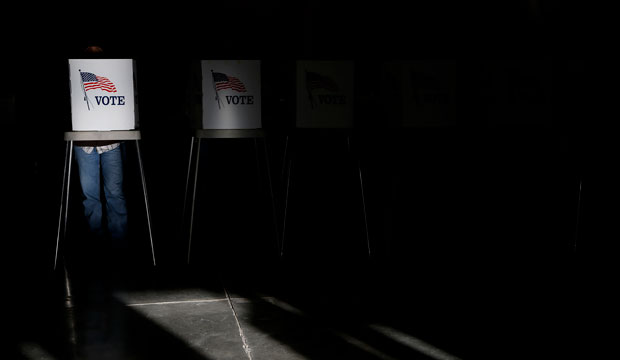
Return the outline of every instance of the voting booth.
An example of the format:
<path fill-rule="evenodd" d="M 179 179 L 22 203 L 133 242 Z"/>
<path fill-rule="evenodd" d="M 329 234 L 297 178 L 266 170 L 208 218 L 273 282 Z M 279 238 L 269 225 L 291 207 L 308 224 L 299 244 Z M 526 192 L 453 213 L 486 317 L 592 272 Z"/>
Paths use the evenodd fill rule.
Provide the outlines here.
<path fill-rule="evenodd" d="M 67 223 L 74 141 L 134 141 L 135 143 L 142 184 L 153 265 L 156 265 L 151 226 L 150 210 L 139 142 L 141 134 L 138 128 L 137 94 L 135 76 L 135 62 L 131 59 L 68 59 L 71 108 L 71 124 L 72 130 L 64 133 L 66 148 L 61 197 L 60 212 L 58 226 L 54 264 L 56 268 L 61 241 L 66 237 Z"/>
<path fill-rule="evenodd" d="M 296 127 L 301 128 L 352 128 L 354 119 L 354 63 L 350 61 L 315 61 L 301 60 L 297 62 L 296 85 Z"/>
<path fill-rule="evenodd" d="M 203 60 L 201 64 L 202 78 L 202 129 L 261 129 L 261 91 L 260 60 Z"/>
<path fill-rule="evenodd" d="M 387 62 L 383 66 L 383 74 L 381 86 L 381 91 L 384 105 L 383 112 L 388 119 L 391 127 L 413 128 L 446 127 L 454 126 L 456 122 L 456 62 L 451 60 L 434 60 L 415 60 Z"/>
<path fill-rule="evenodd" d="M 73 131 L 99 131 L 132 130 L 137 128 L 137 112 L 134 87 L 134 61 L 130 59 L 69 59 L 69 68 L 72 126 Z"/>
<path fill-rule="evenodd" d="M 314 138 L 314 145 L 322 142 L 315 136 L 335 136 L 345 144 L 349 157 L 353 157 L 357 164 L 356 180 L 360 189 L 363 211 L 363 221 L 365 229 L 367 250 L 370 256 L 370 246 L 366 214 L 362 171 L 360 160 L 352 150 L 352 142 L 355 117 L 355 62 L 348 60 L 297 60 L 296 65 L 296 99 L 295 128 L 292 133 L 301 138 Z M 287 134 L 285 143 L 283 172 L 286 173 L 283 228 L 280 255 L 283 255 L 290 196 L 290 185 L 294 178 L 293 172 L 294 153 L 289 148 L 294 149 Z"/>
<path fill-rule="evenodd" d="M 261 60 L 201 60 L 199 64 L 193 63 L 194 70 L 190 82 L 190 95 L 193 99 L 189 111 L 189 115 L 195 127 L 191 140 L 183 212 L 183 221 L 185 225 L 185 212 L 187 207 L 188 193 L 191 187 L 190 214 L 188 232 L 188 246 L 187 263 L 190 261 L 194 223 L 196 194 L 199 183 L 199 170 L 201 147 L 204 141 L 211 139 L 252 139 L 254 143 L 257 164 L 260 168 L 258 139 L 262 139 L 263 149 L 267 171 L 269 189 L 275 225 L 275 202 L 272 186 L 267 145 L 262 125 L 261 72 Z M 196 77 L 201 81 L 196 87 Z"/>

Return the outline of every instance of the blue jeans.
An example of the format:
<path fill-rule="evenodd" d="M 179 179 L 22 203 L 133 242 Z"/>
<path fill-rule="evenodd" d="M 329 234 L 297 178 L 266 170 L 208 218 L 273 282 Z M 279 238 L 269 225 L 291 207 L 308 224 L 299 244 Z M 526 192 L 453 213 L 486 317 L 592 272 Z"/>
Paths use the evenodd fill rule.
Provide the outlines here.
<path fill-rule="evenodd" d="M 108 231 L 112 239 L 121 241 L 125 238 L 127 230 L 127 214 L 126 203 L 123 188 L 123 165 L 121 149 L 122 145 L 113 150 L 98 154 L 95 148 L 89 155 L 81 147 L 75 146 L 75 154 L 79 169 L 80 181 L 84 198 L 83 203 L 85 216 L 91 232 L 98 236 L 103 236 L 104 232 L 102 227 L 103 209 L 101 197 L 101 188 L 100 179 L 103 178 L 103 186 L 105 197 L 107 224 Z"/>

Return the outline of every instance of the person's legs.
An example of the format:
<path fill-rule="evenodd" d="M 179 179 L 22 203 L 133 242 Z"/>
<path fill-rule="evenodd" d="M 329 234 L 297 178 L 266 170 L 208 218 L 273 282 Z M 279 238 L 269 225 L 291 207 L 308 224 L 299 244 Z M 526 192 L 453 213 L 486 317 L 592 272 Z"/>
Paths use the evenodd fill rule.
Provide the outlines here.
<path fill-rule="evenodd" d="M 106 205 L 108 224 L 108 228 L 110 235 L 113 240 L 125 240 L 127 229 L 127 215 L 126 202 L 123 190 L 123 164 L 122 160 L 121 147 L 115 149 L 101 154 L 101 166 L 103 174 L 104 189 L 106 200 Z M 118 244 L 122 246 L 125 244 Z"/>
<path fill-rule="evenodd" d="M 83 203 L 85 216 L 87 220 L 91 232 L 97 236 L 102 236 L 102 205 L 100 197 L 100 156 L 94 149 L 91 154 L 87 154 L 82 148 L 75 146 L 75 156 L 78 164 L 80 181 L 82 190 L 84 197 Z"/>

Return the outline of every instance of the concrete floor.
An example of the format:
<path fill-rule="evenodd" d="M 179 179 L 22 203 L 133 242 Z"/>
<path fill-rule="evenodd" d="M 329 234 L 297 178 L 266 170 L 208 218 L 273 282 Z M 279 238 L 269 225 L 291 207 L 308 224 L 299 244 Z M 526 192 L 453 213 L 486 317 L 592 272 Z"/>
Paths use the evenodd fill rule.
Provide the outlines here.
<path fill-rule="evenodd" d="M 522 179 L 507 165 L 504 173 L 480 171 L 480 176 L 452 182 L 455 174 L 471 168 L 455 160 L 452 168 L 429 160 L 408 169 L 407 156 L 414 150 L 396 149 L 401 156 L 384 166 L 382 158 L 373 163 L 377 175 L 368 179 L 368 202 L 373 258 L 369 260 L 359 210 L 359 192 L 347 176 L 322 178 L 309 157 L 298 156 L 289 212 L 285 257 L 279 258 L 275 252 L 270 203 L 255 195 L 258 185 L 251 170 L 256 168 L 253 143 L 238 152 L 249 166 L 226 166 L 217 160 L 228 148 L 211 144 L 205 162 L 217 176 L 203 176 L 196 217 L 201 225 L 195 229 L 191 265 L 186 264 L 188 242 L 178 239 L 186 173 L 185 153 L 168 162 L 176 171 L 147 162 L 158 265 L 153 267 L 144 223 L 142 189 L 135 171 L 128 171 L 128 197 L 133 223 L 129 252 L 109 251 L 108 246 L 88 245 L 82 234 L 79 196 L 71 197 L 68 238 L 61 248 L 67 267 L 72 307 L 66 306 L 67 284 L 63 267 L 52 270 L 60 191 L 62 165 L 62 145 L 56 161 L 31 177 L 25 164 L 14 181 L 8 204 L 15 204 L 3 228 L 19 229 L 13 235 L 3 234 L 4 276 L 2 295 L 6 346 L 0 347 L 0 359 L 33 360 L 122 359 L 414 359 L 439 360 L 520 359 L 593 359 L 582 334 L 596 331 L 595 319 L 607 319 L 598 301 L 604 274 L 612 274 L 556 250 L 557 240 L 568 238 L 575 225 L 558 221 L 573 213 L 556 191 L 555 175 L 524 190 Z M 327 174 L 333 174 L 345 162 L 326 151 L 325 158 L 334 158 Z M 392 177 L 389 164 L 406 167 Z M 209 187 L 223 190 L 207 193 Z"/>
<path fill-rule="evenodd" d="M 431 359 L 436 360 L 485 359 L 565 359 L 575 354 L 576 320 L 565 297 L 571 293 L 568 284 L 563 284 L 549 271 L 536 281 L 525 284 L 528 274 L 513 275 L 500 284 L 465 278 L 475 274 L 436 273 L 432 275 L 413 274 L 401 265 L 373 264 L 369 262 L 330 264 L 310 271 L 304 262 L 294 264 L 283 261 L 274 266 L 217 263 L 179 266 L 123 266 L 106 258 L 67 266 L 67 278 L 63 268 L 19 287 L 21 294 L 13 299 L 8 324 L 13 330 L 9 336 L 11 346 L 3 348 L 4 359 L 271 359 Z"/>

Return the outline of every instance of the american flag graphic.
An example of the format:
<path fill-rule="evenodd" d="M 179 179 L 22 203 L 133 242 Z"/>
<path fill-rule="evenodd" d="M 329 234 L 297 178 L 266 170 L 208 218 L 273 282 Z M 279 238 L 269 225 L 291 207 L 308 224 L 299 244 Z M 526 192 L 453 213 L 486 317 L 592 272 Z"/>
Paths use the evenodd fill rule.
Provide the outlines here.
<path fill-rule="evenodd" d="M 329 77 L 318 74 L 318 73 L 306 71 L 306 85 L 309 91 L 316 89 L 324 89 L 331 92 L 339 92 L 339 87 L 335 81 Z"/>
<path fill-rule="evenodd" d="M 113 82 L 112 82 L 107 78 L 102 76 L 98 76 L 92 73 L 86 72 L 80 72 L 85 91 L 87 91 L 95 89 L 99 89 L 103 90 L 107 92 L 117 92 L 116 88 Z"/>
<path fill-rule="evenodd" d="M 214 84 L 215 84 L 216 91 L 227 89 L 231 89 L 238 92 L 245 92 L 247 91 L 243 83 L 236 77 L 228 76 L 225 74 L 216 72 L 212 72 Z"/>

